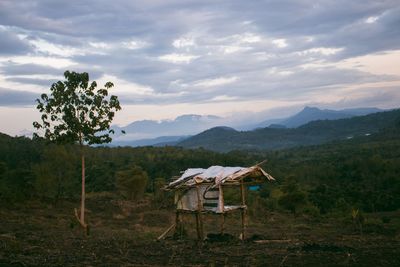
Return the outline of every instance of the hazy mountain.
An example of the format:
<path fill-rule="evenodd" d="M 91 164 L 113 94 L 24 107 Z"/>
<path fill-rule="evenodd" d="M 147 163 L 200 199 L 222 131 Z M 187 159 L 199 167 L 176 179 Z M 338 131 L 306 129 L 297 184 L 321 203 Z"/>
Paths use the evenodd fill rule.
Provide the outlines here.
<path fill-rule="evenodd" d="M 170 137 L 172 138 L 196 134 L 207 129 L 221 124 L 222 118 L 211 115 L 204 115 L 206 116 L 190 114 L 191 115 L 182 115 L 173 120 L 160 120 L 162 121 L 149 120 L 135 121 L 124 127 L 113 126 L 117 133 L 120 133 L 122 129 L 127 134 L 121 135 L 117 135 L 113 144 L 135 140 L 141 140 L 142 144 L 148 142 L 141 139 L 152 139 L 160 137 Z M 150 143 L 154 144 L 152 140 Z"/>
<path fill-rule="evenodd" d="M 312 145 L 320 144 L 336 140 L 341 140 L 350 139 L 356 136 L 368 136 L 393 126 L 400 124 L 400 110 L 395 110 L 391 111 L 381 112 L 367 115 L 335 120 L 321 120 L 310 122 L 297 128 L 262 128 L 251 131 L 237 131 L 231 128 L 221 127 L 213 128 L 191 137 L 178 143 L 179 146 L 190 148 L 202 147 L 208 149 L 218 151 L 223 151 L 253 149 L 279 149 L 297 146 Z"/>
<path fill-rule="evenodd" d="M 19 131 L 17 135 L 18 136 L 24 136 L 30 138 L 34 137 L 33 136 L 34 131 L 33 133 L 33 131 L 26 129 L 22 129 L 24 130 Z"/>
<path fill-rule="evenodd" d="M 231 126 L 236 129 L 245 130 L 250 130 L 267 127 L 274 128 L 294 128 L 312 121 L 319 120 L 332 120 L 351 117 L 380 111 L 379 109 L 373 108 L 366 108 L 337 110 L 320 109 L 313 107 L 305 107 L 302 111 L 288 118 L 270 119 L 258 124 L 246 124 L 247 120 L 232 122 L 232 118 L 223 118 L 211 115 L 204 115 L 206 116 L 191 114 L 180 116 L 173 120 L 160 120 L 162 121 L 149 120 L 135 121 L 123 127 L 112 126 L 116 133 L 112 145 L 131 146 L 139 146 L 163 144 L 173 144 L 181 138 L 197 134 L 208 129 L 221 125 Z M 127 133 L 123 135 L 120 134 L 122 130 Z"/>
<path fill-rule="evenodd" d="M 128 141 L 116 141 L 112 142 L 112 146 L 130 146 L 134 147 L 143 146 L 164 146 L 168 145 L 172 146 L 177 144 L 179 142 L 191 136 L 163 136 L 159 137 L 150 139 L 144 139 Z"/>
<path fill-rule="evenodd" d="M 349 109 L 337 110 L 321 109 L 314 107 L 310 107 L 306 106 L 303 110 L 296 114 L 290 117 L 282 119 L 273 119 L 267 120 L 257 125 L 255 128 L 262 128 L 267 127 L 272 124 L 276 124 L 284 126 L 288 128 L 295 128 L 305 124 L 312 121 L 321 120 L 334 120 L 346 118 L 350 118 L 356 116 L 360 116 L 378 112 L 383 111 L 377 108 L 363 108 Z"/>

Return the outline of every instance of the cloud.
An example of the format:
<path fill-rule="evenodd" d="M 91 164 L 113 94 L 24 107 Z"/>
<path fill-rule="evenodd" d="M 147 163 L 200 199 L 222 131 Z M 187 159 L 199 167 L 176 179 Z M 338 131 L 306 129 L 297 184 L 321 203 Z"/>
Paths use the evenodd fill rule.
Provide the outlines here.
<path fill-rule="evenodd" d="M 374 23 L 379 19 L 379 16 L 372 16 L 370 17 L 369 17 L 364 21 L 369 24 Z"/>
<path fill-rule="evenodd" d="M 180 37 L 182 38 L 175 39 L 172 44 L 175 48 L 180 48 L 194 46 L 195 44 L 195 42 L 193 38 L 189 37 Z"/>
<path fill-rule="evenodd" d="M 275 39 L 271 41 L 273 42 L 272 43 L 279 48 L 283 48 L 288 46 L 286 39 Z"/>
<path fill-rule="evenodd" d="M 349 94 L 340 98 L 337 102 L 328 103 L 328 107 L 337 108 L 360 107 L 377 107 L 385 109 L 392 108 L 399 108 L 398 104 L 398 100 L 400 97 L 400 86 L 383 86 L 378 88 L 374 87 L 364 87 L 358 88 L 356 94 Z M 326 107 L 327 103 L 324 103 Z"/>
<path fill-rule="evenodd" d="M 17 83 L 30 84 L 37 85 L 50 88 L 50 86 L 54 83 L 58 81 L 57 79 L 44 79 L 38 78 L 20 77 L 12 77 L 10 78 L 6 78 L 6 80 L 12 82 Z"/>
<path fill-rule="evenodd" d="M 19 64 L 12 62 L 7 62 L 1 66 L 0 69 L 0 73 L 7 76 L 20 75 L 32 75 L 36 74 L 49 75 L 58 75 L 61 73 L 60 69 L 47 66 L 30 63 L 23 64 Z"/>
<path fill-rule="evenodd" d="M 193 85 L 195 87 L 215 87 L 230 84 L 236 82 L 238 79 L 238 77 L 234 77 L 236 76 L 232 77 L 220 77 L 212 79 L 208 79 L 194 82 Z"/>
<path fill-rule="evenodd" d="M 0 25 L 0 55 L 17 55 L 24 54 L 29 52 L 33 49 L 32 48 L 27 41 L 20 38 L 16 34 L 12 32 L 8 29 Z"/>
<path fill-rule="evenodd" d="M 108 78 L 115 83 L 115 88 L 124 103 L 150 105 L 196 105 L 238 103 L 257 101 L 293 102 L 297 104 L 336 98 L 343 88 L 388 82 L 400 83 L 400 72 L 395 64 L 382 64 L 375 68 L 377 55 L 386 55 L 383 61 L 395 61 L 394 55 L 400 51 L 400 8 L 397 0 L 373 1 L 350 1 L 272 0 L 236 1 L 222 0 L 217 2 L 210 0 L 133 1 L 127 0 L 110 1 L 100 0 L 54 2 L 50 0 L 29 0 L 25 1 L 0 1 L 0 52 L 0 80 L 4 82 L 3 87 L 31 90 L 39 87 L 46 91 L 53 80 L 62 79 L 64 70 L 87 71 L 93 80 Z M 353 96 L 368 100 L 353 90 Z"/>
<path fill-rule="evenodd" d="M 27 91 L 22 91 L 12 90 L 0 87 L 0 106 L 19 106 L 34 105 L 35 103 L 35 99 L 39 98 L 39 94 Z"/>
<path fill-rule="evenodd" d="M 164 55 L 157 57 L 162 61 L 164 61 L 174 63 L 184 63 L 188 64 L 189 63 L 193 60 L 197 58 L 199 58 L 199 56 L 187 54 L 181 54 L 173 53 L 171 54 Z"/>

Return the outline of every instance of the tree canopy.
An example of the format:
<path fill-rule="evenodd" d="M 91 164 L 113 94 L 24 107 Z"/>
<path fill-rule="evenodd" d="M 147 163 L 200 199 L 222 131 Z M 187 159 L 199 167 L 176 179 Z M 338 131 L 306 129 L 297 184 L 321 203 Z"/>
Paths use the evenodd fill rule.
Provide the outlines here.
<path fill-rule="evenodd" d="M 53 83 L 50 89 L 50 95 L 42 94 L 40 98 L 36 100 L 38 104 L 37 109 L 42 113 L 41 122 L 33 122 L 34 127 L 39 130 L 44 130 L 44 137 L 49 140 L 61 143 L 97 144 L 108 143 L 112 140 L 109 134 L 114 132 L 109 127 L 115 115 L 115 112 L 121 109 L 118 97 L 114 95 L 108 96 L 108 90 L 113 87 L 113 83 L 107 82 L 102 89 L 97 89 L 97 84 L 95 81 L 89 82 L 89 74 L 85 72 L 81 73 L 65 71 L 64 75 L 66 80 Z"/>

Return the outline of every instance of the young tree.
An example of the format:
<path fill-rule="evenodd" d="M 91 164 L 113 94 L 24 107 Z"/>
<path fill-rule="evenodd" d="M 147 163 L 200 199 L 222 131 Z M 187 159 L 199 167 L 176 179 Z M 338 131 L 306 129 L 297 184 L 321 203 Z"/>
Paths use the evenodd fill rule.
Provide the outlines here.
<path fill-rule="evenodd" d="M 41 118 L 41 122 L 34 122 L 33 125 L 36 129 L 44 131 L 44 137 L 52 142 L 63 143 L 75 143 L 79 144 L 81 153 L 82 175 L 82 186 L 80 218 L 76 209 L 75 212 L 77 218 L 82 226 L 87 230 L 87 225 L 85 222 L 85 161 L 84 146 L 87 145 L 108 143 L 112 141 L 110 134 L 114 133 L 110 126 L 116 111 L 121 109 L 118 97 L 114 95 L 108 96 L 108 90 L 113 87 L 113 83 L 107 82 L 102 89 L 97 89 L 97 84 L 94 80 L 89 84 L 89 74 L 85 72 L 81 73 L 66 71 L 64 72 L 65 81 L 60 81 L 53 83 L 50 89 L 50 95 L 42 94 L 40 99 L 35 100 L 38 102 L 37 109 L 42 113 Z"/>

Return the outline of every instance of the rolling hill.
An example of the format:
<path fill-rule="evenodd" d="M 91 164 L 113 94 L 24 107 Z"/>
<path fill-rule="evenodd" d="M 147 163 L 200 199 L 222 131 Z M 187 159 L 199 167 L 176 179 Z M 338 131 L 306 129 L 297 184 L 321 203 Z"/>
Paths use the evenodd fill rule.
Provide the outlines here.
<path fill-rule="evenodd" d="M 223 127 L 216 127 L 208 130 L 184 140 L 176 145 L 188 148 L 196 148 L 201 147 L 215 151 L 226 152 L 233 150 L 243 150 L 262 149 L 271 150 L 302 146 L 322 144 L 336 140 L 342 140 L 351 139 L 357 136 L 369 136 L 389 128 L 397 127 L 400 123 L 400 109 L 390 111 L 380 112 L 367 115 L 335 120 L 323 120 L 313 121 L 296 128 L 281 128 L 277 127 L 271 128 L 263 128 L 250 131 L 237 131 L 231 128 Z"/>

